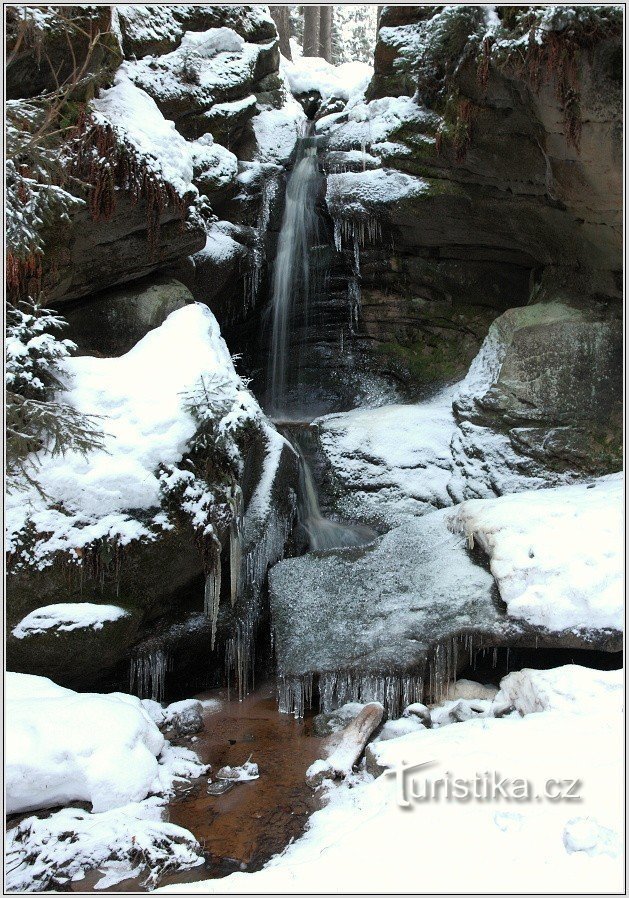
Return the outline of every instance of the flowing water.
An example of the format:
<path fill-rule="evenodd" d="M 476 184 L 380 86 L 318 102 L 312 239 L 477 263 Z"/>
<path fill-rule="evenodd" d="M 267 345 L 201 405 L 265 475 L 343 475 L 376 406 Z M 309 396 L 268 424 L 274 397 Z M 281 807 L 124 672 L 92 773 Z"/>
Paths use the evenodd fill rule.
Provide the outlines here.
<path fill-rule="evenodd" d="M 161 885 L 220 878 L 238 870 L 255 871 L 302 833 L 309 816 L 320 805 L 304 779 L 308 766 L 323 754 L 324 739 L 313 734 L 311 716 L 299 721 L 278 713 L 274 686 L 266 683 L 238 702 L 229 700 L 226 689 L 206 691 L 196 697 L 204 703 L 204 728 L 193 743 L 184 739 L 184 744 L 194 749 L 202 762 L 211 764 L 214 772 L 224 765 L 240 766 L 250 758 L 259 766 L 259 779 L 240 783 L 224 795 L 212 795 L 207 792 L 208 775 L 182 786 L 168 806 L 168 817 L 171 822 L 191 831 L 204 849 L 207 862 L 188 871 L 165 877 Z M 101 876 L 96 871 L 71 886 L 74 891 L 94 891 Z M 137 891 L 141 886 L 137 877 L 112 886 L 111 891 Z"/>
<path fill-rule="evenodd" d="M 290 372 L 299 389 L 300 347 L 293 345 L 292 338 L 297 321 L 306 332 L 308 324 L 310 302 L 313 289 L 311 254 L 318 232 L 318 224 L 315 204 L 319 177 L 316 143 L 314 137 L 306 136 L 298 142 L 297 161 L 287 184 L 285 208 L 279 236 L 272 281 L 271 304 L 271 343 L 268 370 L 268 402 L 270 414 L 277 416 L 286 413 L 288 380 Z"/>
<path fill-rule="evenodd" d="M 323 516 L 321 512 L 317 490 L 312 470 L 297 442 L 294 438 L 292 443 L 300 457 L 300 481 L 299 514 L 302 525 L 308 533 L 310 551 L 324 551 L 333 549 L 360 546 L 373 541 L 377 535 L 372 529 L 364 525 L 337 522 Z"/>

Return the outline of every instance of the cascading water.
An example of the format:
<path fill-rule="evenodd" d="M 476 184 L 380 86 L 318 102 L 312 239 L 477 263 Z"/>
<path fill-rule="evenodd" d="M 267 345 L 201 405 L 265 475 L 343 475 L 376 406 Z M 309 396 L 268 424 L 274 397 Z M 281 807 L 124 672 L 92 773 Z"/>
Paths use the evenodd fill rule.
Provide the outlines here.
<path fill-rule="evenodd" d="M 313 288 L 310 257 L 318 232 L 318 226 L 315 202 L 319 175 L 315 139 L 309 135 L 300 139 L 297 150 L 297 161 L 287 185 L 285 208 L 279 236 L 272 281 L 271 310 L 272 319 L 271 334 L 271 348 L 268 371 L 269 412 L 277 417 L 286 413 L 288 374 L 291 362 L 292 337 L 296 321 L 306 330 L 308 323 L 310 301 Z M 296 385 L 299 389 L 300 348 L 296 347 L 293 358 L 296 362 Z"/>
<path fill-rule="evenodd" d="M 300 520 L 308 535 L 310 550 L 315 551 L 322 551 L 346 547 L 360 546 L 372 541 L 376 538 L 375 532 L 368 527 L 363 525 L 338 523 L 323 516 L 320 509 L 318 495 L 312 471 L 297 442 L 294 438 L 292 443 L 300 457 L 300 481 L 299 514 Z"/>

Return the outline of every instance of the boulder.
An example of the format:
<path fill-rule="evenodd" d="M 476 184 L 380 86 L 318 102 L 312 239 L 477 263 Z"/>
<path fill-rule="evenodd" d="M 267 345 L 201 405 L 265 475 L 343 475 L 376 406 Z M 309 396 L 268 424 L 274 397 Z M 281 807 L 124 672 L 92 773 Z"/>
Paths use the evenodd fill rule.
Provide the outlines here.
<path fill-rule="evenodd" d="M 508 311 L 495 321 L 452 405 L 459 427 L 453 439 L 454 476 L 448 489 L 457 502 L 464 497 L 497 494 L 538 485 L 567 482 L 579 475 L 603 474 L 622 466 L 622 324 L 616 308 L 602 303 L 582 304 L 580 308 L 561 302 L 539 303 Z"/>
<path fill-rule="evenodd" d="M 117 356 L 126 353 L 147 333 L 162 324 L 171 312 L 193 301 L 193 297 L 185 286 L 173 278 L 161 276 L 141 281 L 118 290 L 107 291 L 64 308 L 64 316 L 68 324 L 67 336 L 77 344 L 79 354 Z"/>

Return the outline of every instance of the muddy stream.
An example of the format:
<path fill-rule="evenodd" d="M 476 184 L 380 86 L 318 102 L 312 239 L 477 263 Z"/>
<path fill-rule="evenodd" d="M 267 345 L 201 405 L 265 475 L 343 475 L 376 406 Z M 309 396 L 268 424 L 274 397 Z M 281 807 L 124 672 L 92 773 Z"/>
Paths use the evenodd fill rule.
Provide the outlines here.
<path fill-rule="evenodd" d="M 238 783 L 226 794 L 215 796 L 207 793 L 207 776 L 181 784 L 168 805 L 168 820 L 192 832 L 199 842 L 206 856 L 206 863 L 181 873 L 164 877 L 160 885 L 220 878 L 236 871 L 256 871 L 302 833 L 310 814 L 317 809 L 317 802 L 305 781 L 307 767 L 323 753 L 323 738 L 312 735 L 312 715 L 300 721 L 278 712 L 274 684 L 270 683 L 258 688 L 241 702 L 234 699 L 228 701 L 227 689 L 207 691 L 194 696 L 204 703 L 204 728 L 194 742 L 186 738 L 179 743 L 194 749 L 202 762 L 211 764 L 214 773 L 223 765 L 239 766 L 251 758 L 259 767 L 259 779 Z M 75 884 L 76 891 L 93 891 L 101 875 L 93 872 Z M 101 891 L 137 891 L 142 887 L 136 877 Z"/>

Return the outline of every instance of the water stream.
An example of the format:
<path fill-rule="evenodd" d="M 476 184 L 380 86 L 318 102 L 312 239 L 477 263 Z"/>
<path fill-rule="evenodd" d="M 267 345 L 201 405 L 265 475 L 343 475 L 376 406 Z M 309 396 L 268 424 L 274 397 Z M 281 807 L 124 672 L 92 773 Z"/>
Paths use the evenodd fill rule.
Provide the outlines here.
<path fill-rule="evenodd" d="M 325 517 L 321 512 L 317 488 L 312 470 L 305 457 L 297 440 L 293 437 L 292 444 L 300 456 L 300 463 L 299 518 L 309 538 L 309 547 L 311 551 L 324 551 L 339 548 L 359 546 L 372 541 L 376 538 L 376 533 L 369 527 L 359 524 L 340 523 Z"/>
<path fill-rule="evenodd" d="M 319 174 L 315 138 L 306 135 L 298 141 L 296 163 L 288 181 L 285 206 L 278 242 L 277 252 L 273 270 L 271 297 L 271 341 L 268 365 L 268 411 L 275 416 L 285 415 L 286 411 L 289 372 L 293 374 L 298 394 L 301 347 L 293 345 L 292 339 L 296 322 L 307 332 L 310 303 L 313 287 L 310 255 L 318 233 L 318 223 L 315 205 Z"/>

